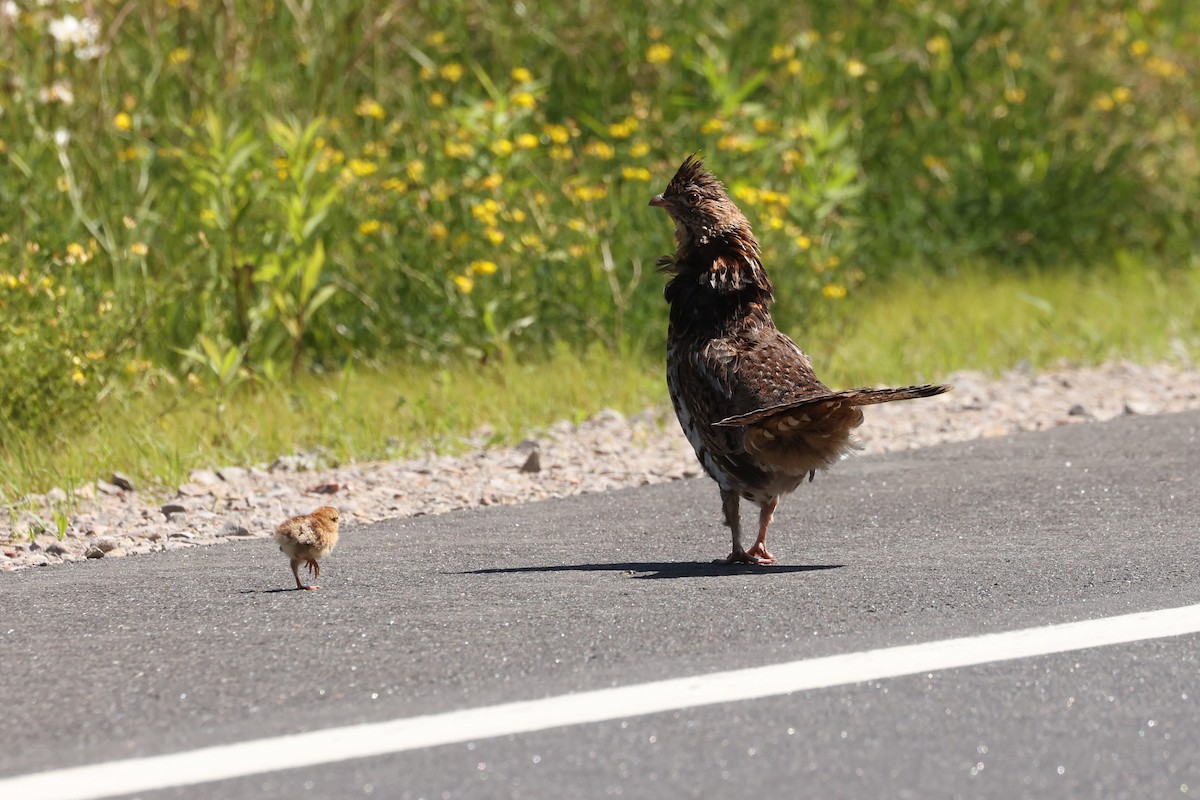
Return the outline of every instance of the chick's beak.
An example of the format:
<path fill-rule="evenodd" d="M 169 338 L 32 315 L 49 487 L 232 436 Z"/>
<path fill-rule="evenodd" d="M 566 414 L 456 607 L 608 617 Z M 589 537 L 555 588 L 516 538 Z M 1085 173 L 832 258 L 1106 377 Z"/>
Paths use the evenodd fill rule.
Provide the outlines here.
<path fill-rule="evenodd" d="M 659 207 L 661 208 L 666 206 L 666 202 L 662 194 L 656 194 L 649 202 L 649 206 Z"/>

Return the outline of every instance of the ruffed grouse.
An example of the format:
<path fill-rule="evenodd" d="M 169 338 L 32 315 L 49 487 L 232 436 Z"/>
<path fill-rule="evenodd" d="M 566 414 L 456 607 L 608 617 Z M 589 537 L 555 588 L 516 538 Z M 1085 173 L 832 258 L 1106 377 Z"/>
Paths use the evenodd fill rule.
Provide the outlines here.
<path fill-rule="evenodd" d="M 332 551 L 338 540 L 338 510 L 330 506 L 322 506 L 311 513 L 293 517 L 280 524 L 274 533 L 275 540 L 279 545 L 279 550 L 289 557 L 297 588 L 301 590 L 319 590 L 319 585 L 304 585 L 299 575 L 299 564 L 306 563 L 310 576 L 319 579 L 320 571 L 319 559 L 324 558 Z"/>
<path fill-rule="evenodd" d="M 670 307 L 666 362 L 667 383 L 678 419 L 704 469 L 719 485 L 725 520 L 732 532 L 732 551 L 724 562 L 766 564 L 775 562 L 765 545 L 768 527 L 780 498 L 857 447 L 851 432 L 864 421 L 861 406 L 941 394 L 951 387 L 940 384 L 888 389 L 831 390 L 817 379 L 807 355 L 775 326 L 769 311 L 774 289 L 761 263 L 761 252 L 748 221 L 720 183 L 694 154 L 686 159 L 664 191 L 649 202 L 665 210 L 675 223 L 676 253 L 658 260 L 661 270 L 671 275 L 664 292 Z M 740 537 L 740 497 L 760 507 L 758 536 L 749 550 L 743 549 Z"/>

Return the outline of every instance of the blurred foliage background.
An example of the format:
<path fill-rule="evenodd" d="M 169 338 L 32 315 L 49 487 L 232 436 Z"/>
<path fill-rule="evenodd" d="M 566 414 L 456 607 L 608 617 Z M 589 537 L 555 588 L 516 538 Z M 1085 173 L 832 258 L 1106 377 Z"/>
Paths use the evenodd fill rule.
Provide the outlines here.
<path fill-rule="evenodd" d="M 1200 206 L 1200 7 L 1191 0 L 992 0 L 848 0 L 844 2 L 486 2 L 482 0 L 294 0 L 210 3 L 199 0 L 5 1 L 0 10 L 0 437 L 63 431 L 113 396 L 168 387 L 225 396 L 247 387 L 285 386 L 297 373 L 365 366 L 527 361 L 598 348 L 616 355 L 658 354 L 666 320 L 654 259 L 672 248 L 668 221 L 646 205 L 688 153 L 700 150 L 754 222 L 778 288 L 784 328 L 838 319 L 855 295 L 904 282 L 951 278 L 966 266 L 1001 273 L 1060 269 L 1194 269 Z"/>

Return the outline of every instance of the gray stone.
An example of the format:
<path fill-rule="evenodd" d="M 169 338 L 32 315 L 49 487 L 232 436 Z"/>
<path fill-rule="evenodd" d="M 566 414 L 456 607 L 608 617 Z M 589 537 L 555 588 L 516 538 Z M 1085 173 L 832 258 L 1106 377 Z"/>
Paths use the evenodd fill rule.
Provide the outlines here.
<path fill-rule="evenodd" d="M 194 469 L 189 474 L 189 482 L 205 486 L 209 486 L 220 483 L 221 479 L 216 472 L 206 469 Z"/>
<path fill-rule="evenodd" d="M 169 518 L 174 514 L 186 513 L 187 507 L 178 503 L 168 502 L 161 506 L 160 511 L 161 513 Z"/>
<path fill-rule="evenodd" d="M 249 470 L 239 467 L 228 466 L 220 468 L 217 472 L 218 476 L 223 480 L 227 482 L 239 482 L 244 480 L 250 475 Z"/>
<path fill-rule="evenodd" d="M 221 530 L 221 535 L 226 536 L 244 536 L 246 537 L 255 535 L 236 521 L 230 520 L 224 524 Z"/>
<path fill-rule="evenodd" d="M 54 503 L 60 503 L 64 502 L 68 499 L 68 495 L 66 491 L 60 487 L 55 487 L 50 488 L 46 495 L 46 499 Z"/>
<path fill-rule="evenodd" d="M 96 485 L 97 490 L 102 494 L 113 496 L 123 495 L 124 491 L 120 486 L 101 480 L 97 480 Z"/>
<path fill-rule="evenodd" d="M 540 454 L 540 450 L 534 449 L 529 454 L 520 468 L 520 472 L 525 473 L 536 473 L 541 471 Z"/>
<path fill-rule="evenodd" d="M 115 485 L 126 491 L 131 492 L 135 491 L 134 485 L 129 477 L 120 472 L 113 472 L 109 482 Z"/>

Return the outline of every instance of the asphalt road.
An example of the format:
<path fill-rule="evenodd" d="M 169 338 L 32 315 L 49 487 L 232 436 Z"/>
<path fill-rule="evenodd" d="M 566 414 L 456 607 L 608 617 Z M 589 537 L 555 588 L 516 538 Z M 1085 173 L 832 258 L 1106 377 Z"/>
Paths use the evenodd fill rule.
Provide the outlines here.
<path fill-rule="evenodd" d="M 41 771 L 726 670 L 1200 603 L 1197 540 L 1200 413 L 1067 426 L 1050 432 L 847 461 L 783 502 L 771 532 L 777 567 L 720 568 L 708 562 L 729 549 L 715 486 L 706 479 L 520 506 L 453 513 L 346 530 L 316 592 L 293 592 L 287 561 L 265 540 L 141 557 L 78 563 L 0 575 L 0 779 Z M 1181 797 L 1200 792 L 1200 635 L 1191 634 L 505 736 L 145 793 L 145 798 L 378 797 L 418 798 L 731 797 Z"/>

